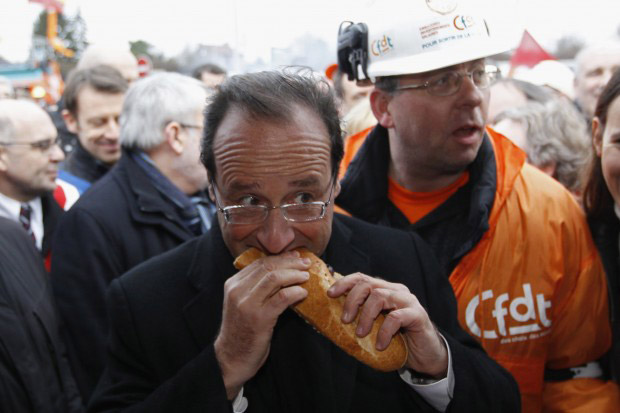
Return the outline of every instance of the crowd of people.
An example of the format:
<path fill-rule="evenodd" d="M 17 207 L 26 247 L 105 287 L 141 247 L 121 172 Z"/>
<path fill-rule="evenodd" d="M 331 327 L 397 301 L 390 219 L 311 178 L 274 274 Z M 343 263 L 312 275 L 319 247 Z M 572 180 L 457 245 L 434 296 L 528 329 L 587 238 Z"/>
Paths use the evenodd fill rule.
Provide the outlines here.
<path fill-rule="evenodd" d="M 337 61 L 320 76 L 302 67 L 229 76 L 219 65 L 203 64 L 189 76 L 161 71 L 139 79 L 137 61 L 129 51 L 90 46 L 68 77 L 58 110 L 47 112 L 33 102 L 15 99 L 9 84 L 0 81 L 0 410 L 10 412 L 212 411 L 217 412 L 384 412 L 447 411 L 496 412 L 620 412 L 620 43 L 590 44 L 576 56 L 574 70 L 547 61 L 521 78 L 502 76 L 492 57 L 508 49 L 483 22 L 484 16 L 463 1 L 450 10 L 419 0 L 393 19 L 343 23 L 339 31 Z M 364 337 L 379 314 L 386 316 L 375 344 L 380 351 L 399 332 L 409 353 L 401 369 L 383 373 L 355 360 L 292 311 L 309 293 L 303 286 L 312 271 L 297 250 L 304 248 L 322 258 L 338 276 L 326 294 L 342 303 L 341 323 L 355 323 L 357 336 Z M 233 266 L 234 259 L 252 246 L 266 255 L 240 271 Z M 422 41 L 393 42 L 410 35 L 411 30 L 425 32 Z M 455 24 L 465 14 L 468 24 Z"/>

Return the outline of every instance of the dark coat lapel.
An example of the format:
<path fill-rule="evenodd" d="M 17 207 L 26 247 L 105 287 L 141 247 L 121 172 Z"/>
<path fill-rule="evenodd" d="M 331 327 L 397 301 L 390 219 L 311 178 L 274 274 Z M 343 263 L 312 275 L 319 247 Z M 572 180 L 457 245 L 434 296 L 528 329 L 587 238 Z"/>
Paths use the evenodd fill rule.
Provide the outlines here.
<path fill-rule="evenodd" d="M 41 196 L 41 202 L 43 214 L 43 221 L 44 231 L 42 243 L 42 254 L 45 258 L 50 251 L 53 237 L 53 234 L 59 220 L 64 211 L 58 204 L 51 193 Z"/>
<path fill-rule="evenodd" d="M 358 363 L 314 330 L 291 310 L 287 310 L 280 316 L 273 335 L 269 358 L 256 376 L 244 386 L 244 390 L 255 406 L 259 405 L 268 410 L 306 412 L 338 412 L 349 411 L 354 391 Z M 223 242 L 219 226 L 215 225 L 199 242 L 188 273 L 189 281 L 196 291 L 182 311 L 193 336 L 201 349 L 212 344 L 219 329 L 223 298 L 223 287 L 226 279 L 236 272 L 232 264 L 233 258 Z M 333 233 L 327 249 L 322 258 L 338 272 L 348 274 L 356 271 L 369 272 L 368 258 L 351 244 L 351 231 L 341 223 L 334 219 Z M 278 398 L 272 397 L 276 393 Z"/>
<path fill-rule="evenodd" d="M 355 248 L 351 230 L 339 221 L 335 215 L 333 224 L 332 235 L 330 242 L 326 251 L 321 258 L 337 272 L 343 275 L 347 275 L 355 272 L 370 273 L 370 266 L 368 258 L 363 252 Z M 354 391 L 358 362 L 334 345 L 332 345 L 331 350 L 332 358 L 331 362 L 333 378 L 334 394 L 339 396 L 335 399 L 338 403 L 333 410 L 336 412 L 344 412 L 349 410 Z"/>
<path fill-rule="evenodd" d="M 291 310 L 287 310 L 280 318 L 275 330 L 267 369 L 261 372 L 262 380 L 254 388 L 255 397 L 275 391 L 280 397 L 281 404 L 272 408 L 282 411 L 313 412 L 345 412 L 350 410 L 355 387 L 358 366 L 358 362 L 311 328 Z M 351 245 L 351 231 L 335 218 L 330 243 L 322 257 L 334 270 L 343 274 L 347 274 L 357 271 L 368 272 L 369 264 L 366 256 Z M 288 399 L 285 395 L 295 395 Z"/>
<path fill-rule="evenodd" d="M 188 281 L 195 289 L 195 293 L 183 309 L 184 315 L 193 336 L 201 349 L 213 343 L 221 322 L 224 282 L 236 272 L 232 264 L 233 258 L 223 241 L 219 225 L 213 225 L 209 232 L 201 237 L 197 245 L 188 274 Z"/>
<path fill-rule="evenodd" d="M 132 196 L 136 201 L 133 205 L 130 212 L 132 217 L 135 221 L 149 225 L 158 225 L 164 228 L 182 241 L 188 240 L 194 236 L 184 225 L 171 203 L 161 197 L 162 196 L 153 185 L 142 169 L 133 161 L 128 153 L 124 153 L 119 163 L 119 168 L 123 168 Z"/>

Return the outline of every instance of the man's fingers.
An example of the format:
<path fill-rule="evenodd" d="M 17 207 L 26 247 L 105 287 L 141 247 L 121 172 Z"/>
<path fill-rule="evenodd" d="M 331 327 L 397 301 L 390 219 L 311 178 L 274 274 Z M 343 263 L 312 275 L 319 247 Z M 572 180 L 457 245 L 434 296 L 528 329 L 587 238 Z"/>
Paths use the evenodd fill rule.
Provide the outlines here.
<path fill-rule="evenodd" d="M 301 258 L 298 251 L 290 251 L 280 255 L 274 256 L 268 256 L 255 261 L 243 270 L 237 273 L 236 277 L 240 280 L 248 279 L 246 280 L 254 285 L 262 276 L 265 273 L 276 271 L 283 269 L 288 269 L 305 270 L 309 269 L 311 262 L 308 258 Z"/>
<path fill-rule="evenodd" d="M 359 309 L 365 302 L 367 298 L 372 292 L 372 288 L 369 284 L 365 283 L 360 283 L 353 286 L 353 287 L 349 292 L 345 300 L 343 308 L 342 321 L 345 323 L 349 323 L 353 321 L 356 317 L 358 313 Z"/>
<path fill-rule="evenodd" d="M 294 285 L 289 287 L 283 288 L 269 298 L 263 307 L 264 307 L 267 312 L 270 312 L 274 315 L 278 316 L 290 306 L 306 298 L 308 294 L 307 290 L 302 287 L 297 285 Z"/>
<path fill-rule="evenodd" d="M 373 288 L 388 288 L 405 292 L 409 292 L 409 289 L 405 285 L 396 283 L 391 283 L 382 279 L 373 277 L 360 273 L 354 273 L 336 280 L 328 291 L 328 296 L 334 298 L 346 293 L 356 285 L 362 283 L 367 283 Z"/>
<path fill-rule="evenodd" d="M 361 308 L 360 315 L 356 331 L 356 334 L 361 337 L 365 336 L 371 331 L 374 321 L 383 310 L 390 310 L 396 307 L 394 298 L 392 297 L 395 292 L 394 290 L 377 288 L 379 289 L 373 289 Z"/>
<path fill-rule="evenodd" d="M 379 330 L 377 337 L 376 348 L 379 350 L 384 350 L 389 345 L 392 338 L 401 328 L 403 324 L 404 319 L 407 318 L 406 313 L 409 309 L 401 309 L 399 310 L 395 310 L 387 314 L 382 325 Z"/>
<path fill-rule="evenodd" d="M 333 285 L 329 288 L 327 293 L 329 297 L 335 298 L 342 295 L 346 293 L 359 283 L 362 282 L 365 276 L 360 273 L 354 273 L 336 280 Z"/>
<path fill-rule="evenodd" d="M 273 295 L 279 292 L 283 288 L 302 283 L 309 279 L 309 274 L 307 271 L 303 271 L 290 269 L 283 269 L 269 272 L 263 275 L 254 286 L 251 291 L 251 295 L 255 297 L 263 303 Z"/>

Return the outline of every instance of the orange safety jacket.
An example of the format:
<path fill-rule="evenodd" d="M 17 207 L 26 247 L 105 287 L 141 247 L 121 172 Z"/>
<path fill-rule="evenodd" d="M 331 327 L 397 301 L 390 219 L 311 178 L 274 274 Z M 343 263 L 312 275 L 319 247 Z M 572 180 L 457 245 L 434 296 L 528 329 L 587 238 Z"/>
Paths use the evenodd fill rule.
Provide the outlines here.
<path fill-rule="evenodd" d="M 522 395 L 523 412 L 557 411 L 602 412 L 620 411 L 620 393 L 615 383 L 595 378 L 577 378 L 560 381 L 544 381 L 545 369 L 569 369 L 597 360 L 610 348 L 611 340 L 606 282 L 602 266 L 581 209 L 570 193 L 554 180 L 525 162 L 526 154 L 504 137 L 487 127 L 496 163 L 496 190 L 488 220 L 488 229 L 477 243 L 460 260 L 449 275 L 458 303 L 459 320 L 464 329 L 479 340 L 489 355 L 511 372 L 519 384 Z M 364 172 L 364 165 L 357 164 L 353 176 Z M 359 148 L 365 136 L 358 137 L 352 142 Z M 355 217 L 354 208 L 344 208 Z M 375 222 L 386 224 L 384 217 Z M 367 199 L 378 199 L 376 193 Z"/>

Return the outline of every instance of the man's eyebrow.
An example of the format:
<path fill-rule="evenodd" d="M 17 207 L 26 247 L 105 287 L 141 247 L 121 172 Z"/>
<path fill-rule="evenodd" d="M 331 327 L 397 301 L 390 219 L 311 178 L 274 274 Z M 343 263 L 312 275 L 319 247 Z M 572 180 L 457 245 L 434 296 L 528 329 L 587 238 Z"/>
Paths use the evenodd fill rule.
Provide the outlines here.
<path fill-rule="evenodd" d="M 307 178 L 306 178 L 289 182 L 288 185 L 292 187 L 300 187 L 304 188 L 318 185 L 320 183 L 318 178 L 314 177 L 309 177 Z"/>
<path fill-rule="evenodd" d="M 238 182 L 234 182 L 230 185 L 230 189 L 234 191 L 244 192 L 245 191 L 250 191 L 255 190 L 260 188 L 259 184 L 255 182 L 249 183 Z"/>

